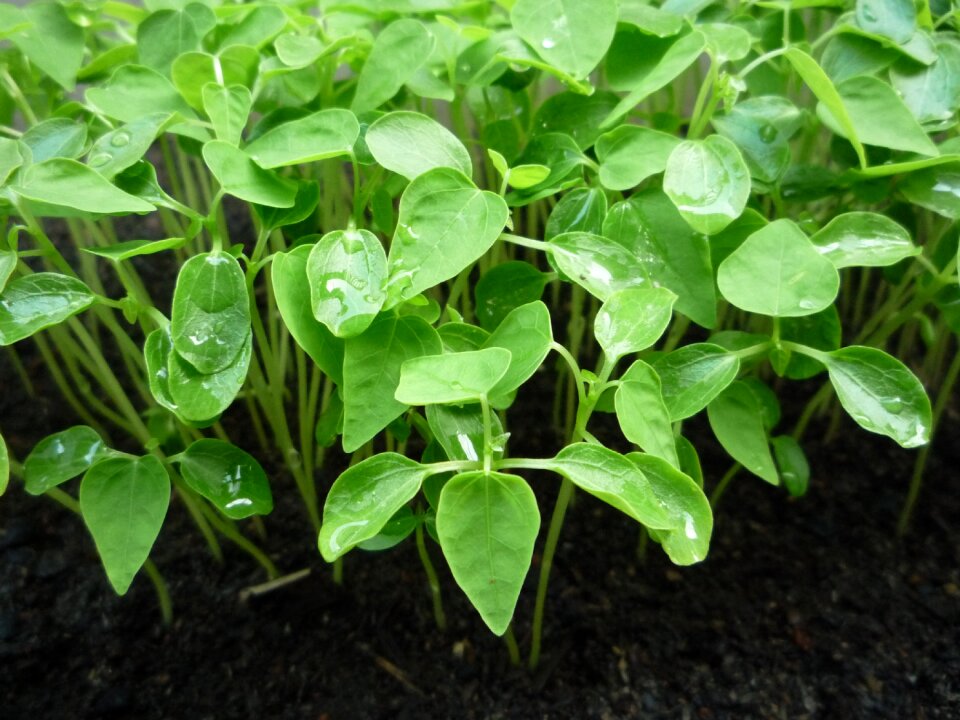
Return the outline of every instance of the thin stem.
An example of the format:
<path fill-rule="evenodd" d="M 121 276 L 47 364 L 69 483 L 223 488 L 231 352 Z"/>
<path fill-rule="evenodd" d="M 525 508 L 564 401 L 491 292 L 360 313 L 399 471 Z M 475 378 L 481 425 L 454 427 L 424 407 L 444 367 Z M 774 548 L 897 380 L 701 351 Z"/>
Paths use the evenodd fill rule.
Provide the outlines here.
<path fill-rule="evenodd" d="M 521 662 L 521 658 L 518 644 L 511 624 L 507 628 L 503 636 L 504 641 L 507 647 L 511 664 L 515 666 L 520 666 Z"/>
<path fill-rule="evenodd" d="M 154 588 L 160 608 L 163 624 L 168 626 L 172 623 L 173 617 L 173 610 L 171 597 L 166 582 L 153 561 L 148 558 L 144 563 L 144 569 Z"/>
<path fill-rule="evenodd" d="M 725 474 L 718 483 L 711 494 L 710 499 L 710 504 L 712 509 L 716 508 L 722 496 L 733 479 L 742 468 L 741 463 L 734 463 Z"/>
<path fill-rule="evenodd" d="M 447 626 L 446 618 L 443 605 L 440 582 L 434 566 L 429 555 L 425 541 L 423 523 L 418 521 L 415 532 L 415 537 L 418 554 L 428 580 L 432 600 L 434 616 L 438 629 L 445 630 Z"/>

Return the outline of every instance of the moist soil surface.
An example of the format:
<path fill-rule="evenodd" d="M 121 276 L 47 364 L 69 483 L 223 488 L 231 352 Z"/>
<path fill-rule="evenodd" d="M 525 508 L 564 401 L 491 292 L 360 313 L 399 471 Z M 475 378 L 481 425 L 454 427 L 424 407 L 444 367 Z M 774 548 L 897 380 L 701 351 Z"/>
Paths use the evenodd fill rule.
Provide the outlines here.
<path fill-rule="evenodd" d="M 449 626 L 438 631 L 415 545 L 410 541 L 387 552 L 347 555 L 344 584 L 335 586 L 290 483 L 281 476 L 275 479 L 276 511 L 266 519 L 267 537 L 258 541 L 286 574 L 309 568 L 308 577 L 258 596 L 244 591 L 266 580 L 261 569 L 228 543 L 222 565 L 213 560 L 183 507 L 175 499 L 152 556 L 169 583 L 175 610 L 174 624 L 163 626 L 152 587 L 142 572 L 125 598 L 113 595 L 80 518 L 46 499 L 28 497 L 15 482 L 0 503 L 0 715 L 9 720 L 91 718 L 282 718 L 318 720 L 460 718 L 927 719 L 960 717 L 960 498 L 956 490 L 958 417 L 949 411 L 937 437 L 911 532 L 901 540 L 893 532 L 916 455 L 846 424 L 829 447 L 811 433 L 805 444 L 813 468 L 810 492 L 799 501 L 751 476 L 737 476 L 717 509 L 713 543 L 707 562 L 688 568 L 675 568 L 653 543 L 644 562 L 637 557 L 638 527 L 624 516 L 581 494 L 568 514 L 550 586 L 543 661 L 534 673 L 511 666 L 503 642 L 489 633 L 453 582 L 435 543 L 427 544 L 440 573 Z M 0 415 L 5 436 L 19 458 L 40 436 L 71 424 L 59 402 L 25 399 L 5 357 L 0 355 Z M 702 454 L 709 485 L 728 467 L 703 427 L 693 423 L 690 432 Z M 520 648 L 528 648 L 538 554 L 515 616 Z M 553 476 L 532 475 L 546 525 L 557 484 Z M 547 418 L 549 410 L 520 407 L 525 417 Z"/>

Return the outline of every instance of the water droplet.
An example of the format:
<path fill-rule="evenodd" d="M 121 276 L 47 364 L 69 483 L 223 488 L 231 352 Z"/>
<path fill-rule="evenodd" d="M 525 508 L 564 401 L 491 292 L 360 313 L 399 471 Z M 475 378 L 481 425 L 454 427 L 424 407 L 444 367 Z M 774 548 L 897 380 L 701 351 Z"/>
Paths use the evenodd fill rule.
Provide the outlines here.
<path fill-rule="evenodd" d="M 95 168 L 104 166 L 111 161 L 112 157 L 109 153 L 97 153 L 88 159 L 88 166 Z"/>
<path fill-rule="evenodd" d="M 762 141 L 766 143 L 771 143 L 776 139 L 778 134 L 776 128 L 771 124 L 765 124 L 760 129 L 759 134 Z"/>
<path fill-rule="evenodd" d="M 463 384 L 459 381 L 453 380 L 450 384 L 453 389 L 461 391 L 465 389 L 464 388 Z"/>
<path fill-rule="evenodd" d="M 131 137 L 130 133 L 123 131 L 117 131 L 111 139 L 110 144 L 115 147 L 123 147 L 129 144 Z"/>
<path fill-rule="evenodd" d="M 895 397 L 881 398 L 880 403 L 883 408 L 888 412 L 893 413 L 899 412 L 903 406 L 903 400 L 897 396 Z"/>
<path fill-rule="evenodd" d="M 871 23 L 877 21 L 877 16 L 875 12 L 871 6 L 867 4 L 861 5 L 861 12 L 864 20 Z"/>
<path fill-rule="evenodd" d="M 554 40 L 550 38 L 544 38 L 541 44 L 544 49 L 549 49 L 554 48 L 556 44 Z"/>
<path fill-rule="evenodd" d="M 818 305 L 815 301 L 807 299 L 802 299 L 798 302 L 798 306 L 802 309 L 807 310 L 812 310 L 817 309 Z"/>

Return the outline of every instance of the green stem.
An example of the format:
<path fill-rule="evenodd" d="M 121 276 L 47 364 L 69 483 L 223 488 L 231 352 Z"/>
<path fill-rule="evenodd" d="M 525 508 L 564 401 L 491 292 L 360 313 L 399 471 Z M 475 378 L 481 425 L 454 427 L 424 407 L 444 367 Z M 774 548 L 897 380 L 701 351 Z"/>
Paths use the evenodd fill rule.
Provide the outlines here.
<path fill-rule="evenodd" d="M 511 664 L 515 666 L 520 666 L 521 662 L 520 650 L 516 639 L 512 624 L 507 627 L 507 629 L 503 636 L 503 638 L 507 647 Z"/>
<path fill-rule="evenodd" d="M 736 475 L 742 468 L 741 463 L 734 463 L 725 474 L 718 483 L 711 494 L 710 499 L 711 509 L 715 509 L 730 483 Z"/>
<path fill-rule="evenodd" d="M 148 558 L 144 563 L 144 569 L 154 588 L 160 608 L 163 624 L 168 626 L 172 623 L 173 617 L 173 611 L 172 602 L 166 582 L 153 561 Z"/>
<path fill-rule="evenodd" d="M 418 521 L 415 532 L 415 537 L 418 554 L 428 580 L 432 601 L 435 621 L 439 630 L 446 630 L 447 624 L 442 599 L 441 588 L 438 576 L 430 557 L 425 543 L 423 523 Z"/>
<path fill-rule="evenodd" d="M 546 598 L 552 566 L 567 510 L 574 494 L 574 485 L 569 479 L 563 478 L 551 519 L 541 561 L 533 621 L 531 647 L 528 663 L 529 669 L 535 669 L 539 663 L 541 653 L 543 625 Z M 597 380 L 592 386 L 584 403 L 579 404 L 575 425 L 569 439 L 571 443 L 585 437 L 587 423 L 594 410 L 602 392 L 614 369 L 614 363 L 605 358 Z"/>

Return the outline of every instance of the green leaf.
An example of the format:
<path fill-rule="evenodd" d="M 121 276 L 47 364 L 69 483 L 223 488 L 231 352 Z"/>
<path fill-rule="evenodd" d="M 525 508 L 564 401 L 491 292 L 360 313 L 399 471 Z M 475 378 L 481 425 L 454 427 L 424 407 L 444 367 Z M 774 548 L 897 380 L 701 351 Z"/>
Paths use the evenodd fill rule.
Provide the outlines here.
<path fill-rule="evenodd" d="M 285 27 L 287 23 L 287 16 L 281 7 L 271 4 L 258 5 L 244 16 L 242 20 L 231 26 L 229 31 L 220 43 L 220 49 L 235 45 L 243 45 L 252 46 L 261 49 L 277 36 Z"/>
<path fill-rule="evenodd" d="M 704 35 L 712 55 L 718 65 L 722 65 L 744 59 L 750 52 L 754 39 L 750 32 L 740 26 L 717 22 L 697 23 L 697 30 Z"/>
<path fill-rule="evenodd" d="M 167 78 L 153 70 L 139 65 L 124 65 L 117 69 L 106 84 L 87 89 L 86 94 L 87 101 L 108 116 L 122 122 L 132 122 L 146 115 L 154 113 L 178 114 L 191 119 L 196 115 Z"/>
<path fill-rule="evenodd" d="M 832 304 L 837 295 L 839 287 L 839 275 L 831 262 L 821 254 L 798 226 L 790 220 L 779 219 L 752 234 L 718 267 L 718 286 L 724 297 L 735 306 L 747 311 L 777 317 L 795 317 L 817 313 Z"/>
<path fill-rule="evenodd" d="M 81 248 L 84 252 L 116 262 L 120 262 L 131 258 L 150 255 L 169 250 L 180 248 L 186 243 L 186 238 L 180 237 L 174 237 L 154 241 L 146 240 L 133 240 L 121 242 L 112 245 L 101 247 Z"/>
<path fill-rule="evenodd" d="M 635 86 L 631 88 L 628 94 L 605 119 L 601 127 L 606 128 L 628 113 L 647 97 L 671 83 L 697 60 L 706 48 L 706 39 L 700 32 L 694 31 L 681 37 L 671 45 L 653 69 L 643 74 Z"/>
<path fill-rule="evenodd" d="M 0 294 L 4 290 L 18 263 L 19 257 L 15 251 L 7 250 L 0 248 Z"/>
<path fill-rule="evenodd" d="M 663 398 L 673 423 L 693 416 L 705 407 L 726 388 L 737 376 L 741 363 L 736 355 L 717 345 L 708 343 L 693 343 L 658 357 L 652 364 L 660 378 Z"/>
<path fill-rule="evenodd" d="M 508 370 L 491 390 L 490 395 L 495 408 L 499 406 L 498 398 L 518 388 L 530 378 L 542 364 L 550 350 L 553 339 L 550 314 L 546 305 L 539 300 L 516 308 L 507 315 L 484 343 L 483 348 L 502 348 L 508 350 L 511 354 Z"/>
<path fill-rule="evenodd" d="M 506 175 L 508 184 L 512 187 L 518 190 L 523 190 L 531 188 L 544 182 L 551 175 L 551 169 L 547 166 L 536 164 L 522 164 L 508 170 Z"/>
<path fill-rule="evenodd" d="M 308 258 L 306 271 L 310 287 L 311 304 L 314 317 L 338 337 L 349 337 L 360 334 L 371 324 L 383 305 L 386 298 L 383 288 L 387 275 L 387 258 L 380 241 L 367 230 L 338 230 L 324 235 L 313 247 Z"/>
<path fill-rule="evenodd" d="M 491 391 L 508 370 L 512 354 L 507 350 L 496 346 L 475 351 L 432 355 L 411 358 L 403 363 L 395 398 L 404 405 L 458 404 L 477 401 Z"/>
<path fill-rule="evenodd" d="M 638 258 L 624 245 L 611 239 L 584 232 L 572 232 L 559 235 L 550 240 L 548 249 L 556 265 L 564 275 L 601 300 L 606 300 L 616 291 L 638 286 L 645 282 Z"/>
<path fill-rule="evenodd" d="M 836 88 L 852 123 L 858 140 L 865 144 L 933 156 L 938 154 L 937 148 L 892 87 L 878 78 L 866 76 L 858 76 L 839 83 Z M 849 131 L 828 105 L 824 103 L 817 108 L 818 116 L 834 132 L 849 139 Z"/>
<path fill-rule="evenodd" d="M 74 160 L 55 158 L 31 166 L 21 173 L 20 182 L 10 187 L 16 194 L 29 200 L 73 209 L 92 214 L 114 214 L 143 213 L 155 210 L 153 205 L 119 189 L 96 171 Z"/>
<path fill-rule="evenodd" d="M 905 196 L 910 202 L 930 210 L 950 219 L 960 218 L 960 163 L 952 163 L 911 173 L 900 186 Z"/>
<path fill-rule="evenodd" d="M 236 259 L 225 253 L 202 253 L 191 258 L 181 267 L 173 297 L 171 317 L 171 335 L 176 352 L 203 374 L 217 373 L 232 365 L 238 356 L 250 332 L 250 303 L 244 274 Z"/>
<path fill-rule="evenodd" d="M 203 109 L 210 119 L 217 139 L 228 143 L 234 146 L 239 146 L 243 130 L 246 125 L 249 113 L 252 106 L 252 97 L 249 89 L 242 85 L 236 84 L 227 87 L 214 83 L 208 83 L 202 87 Z"/>
<path fill-rule="evenodd" d="M 325 502 L 323 520 L 318 539 L 318 547 L 325 560 L 332 562 L 360 543 L 377 535 L 395 513 L 415 497 L 429 472 L 429 468 L 396 453 L 380 453 L 351 467 L 339 476 L 330 489 Z"/>
<path fill-rule="evenodd" d="M 811 241 L 819 252 L 831 261 L 837 269 L 854 266 L 888 266 L 920 254 L 921 249 L 913 245 L 909 233 L 899 224 L 886 216 L 869 212 L 851 212 L 836 216 L 823 228 L 811 237 Z"/>
<path fill-rule="evenodd" d="M 164 521 L 170 500 L 170 481 L 162 464 L 156 457 L 150 455 L 141 457 L 126 456 L 103 459 L 95 464 L 86 472 L 80 485 L 79 500 L 82 516 L 93 538 L 110 582 L 117 594 L 122 595 L 126 593 L 136 574 L 147 559 Z"/>
<path fill-rule="evenodd" d="M 18 277 L 8 283 L 0 296 L 0 346 L 10 345 L 48 327 L 58 324 L 91 306 L 97 298 L 84 283 L 77 279 L 55 273 L 42 272 Z"/>
<path fill-rule="evenodd" d="M 663 182 L 663 189 L 689 225 L 695 230 L 707 235 L 717 234 L 744 211 L 751 189 L 750 172 L 737 147 L 730 140 L 718 135 L 712 135 L 702 140 L 686 140 L 676 147 L 668 159 Z"/>
<path fill-rule="evenodd" d="M 137 26 L 137 36 L 136 45 L 140 62 L 149 67 L 165 75 L 169 75 L 172 63 L 179 55 L 200 49 L 201 35 L 191 15 L 187 12 L 171 10 L 161 10 L 152 14 Z"/>
<path fill-rule="evenodd" d="M 87 157 L 87 164 L 105 178 L 110 179 L 133 165 L 145 156 L 157 136 L 169 122 L 171 115 L 164 113 L 154 113 L 125 124 L 120 127 L 105 134 L 99 138 L 90 150 Z"/>
<path fill-rule="evenodd" d="M 413 533 L 422 521 L 409 506 L 404 506 L 388 521 L 376 536 L 357 545 L 362 550 L 370 552 L 382 551 L 394 547 L 402 542 Z"/>
<path fill-rule="evenodd" d="M 657 341 L 670 323 L 676 295 L 664 288 L 653 288 L 646 287 L 621 290 L 609 296 L 597 313 L 594 325 L 594 334 L 609 361 L 614 362 L 625 355 L 646 349 Z"/>
<path fill-rule="evenodd" d="M 358 77 L 356 91 L 350 108 L 358 114 L 374 109 L 390 100 L 429 58 L 436 44 L 435 38 L 423 24 L 416 20 L 405 18 L 390 23 L 379 33 Z"/>
<path fill-rule="evenodd" d="M 68 118 L 52 118 L 43 121 L 31 127 L 21 136 L 20 141 L 29 148 L 29 155 L 34 163 L 38 163 L 50 159 L 59 157 L 63 158 L 74 159 L 81 155 L 85 147 L 87 139 L 87 129 L 85 125 Z"/>
<path fill-rule="evenodd" d="M 252 203 L 282 208 L 293 207 L 298 187 L 295 182 L 264 169 L 242 151 L 230 144 L 219 139 L 204 144 L 202 152 L 204 161 L 225 192 Z"/>
<path fill-rule="evenodd" d="M 619 8 L 619 22 L 632 24 L 647 34 L 659 37 L 669 37 L 680 33 L 685 26 L 682 18 L 661 9 L 645 4 L 645 0 L 638 2 L 621 1 Z"/>
<path fill-rule="evenodd" d="M 548 281 L 548 276 L 530 264 L 522 261 L 509 261 L 494 266 L 483 275 L 474 287 L 476 316 L 481 326 L 488 330 L 494 330 L 512 310 L 523 305 L 539 300 Z"/>
<path fill-rule="evenodd" d="M 566 446 L 549 464 L 549 469 L 566 477 L 577 486 L 650 528 L 671 529 L 677 527 L 676 519 L 671 516 L 655 494 L 644 474 L 624 456 L 600 445 L 587 443 L 577 443 Z"/>
<path fill-rule="evenodd" d="M 675 309 L 703 327 L 712 328 L 716 323 L 716 295 L 713 268 L 711 262 L 711 241 L 690 227 L 673 204 L 660 189 L 653 189 L 634 194 L 627 200 L 613 205 L 604 222 L 603 235 L 629 249 L 636 262 L 636 271 L 649 285 L 665 287 L 677 295 Z"/>
<path fill-rule="evenodd" d="M 441 547 L 454 577 L 492 632 L 501 636 L 509 627 L 524 579 L 529 569 L 540 524 L 540 515 L 534 493 L 523 478 L 502 473 L 471 472 L 457 475 L 443 487 L 437 511 L 436 525 Z"/>
<path fill-rule="evenodd" d="M 635 187 L 649 177 L 663 172 L 666 168 L 668 157 L 681 141 L 672 135 L 649 128 L 631 125 L 623 125 L 599 137 L 596 146 L 596 152 L 600 165 L 599 179 L 603 186 L 611 190 L 625 190 Z"/>
<path fill-rule="evenodd" d="M 576 143 L 570 136 L 559 133 L 547 133 L 533 136 L 516 162 L 525 165 L 535 164 L 549 167 L 551 171 L 549 176 L 539 184 L 523 190 L 510 193 L 507 197 L 507 202 L 512 206 L 524 205 L 556 193 L 563 182 L 584 163 L 584 157 Z"/>
<path fill-rule="evenodd" d="M 6 138 L 0 138 L 0 186 L 4 185 L 13 172 L 23 165 L 23 159 L 18 148 L 18 143 L 14 140 Z"/>
<path fill-rule="evenodd" d="M 549 96 L 537 109 L 532 125 L 534 134 L 559 133 L 571 136 L 581 150 L 586 150 L 593 145 L 601 134 L 600 125 L 619 100 L 618 95 L 608 91 L 598 91 L 588 96 L 575 92 L 568 91 Z"/>
<path fill-rule="evenodd" d="M 260 58 L 256 49 L 248 46 L 234 45 L 216 55 L 203 52 L 188 52 L 180 55 L 172 62 L 171 77 L 174 85 L 182 97 L 193 109 L 203 110 L 203 101 L 202 90 L 205 85 L 212 83 L 228 86 L 239 84 L 252 89 L 255 80 Z"/>
<path fill-rule="evenodd" d="M 400 199 L 398 225 L 388 253 L 388 298 L 385 307 L 392 307 L 456 275 L 476 261 L 493 245 L 507 221 L 508 209 L 502 198 L 488 191 L 481 191 L 464 175 L 450 168 L 436 168 L 419 176 L 408 185 Z"/>
<path fill-rule="evenodd" d="M 408 359 L 427 355 L 437 355 L 443 351 L 437 332 L 423 319 L 412 315 L 397 317 L 391 313 L 382 313 L 365 332 L 346 340 L 343 377 L 344 416 L 343 447 L 346 452 L 353 452 L 362 446 L 406 410 L 407 406 L 394 398 L 400 380 L 401 368 Z"/>
<path fill-rule="evenodd" d="M 313 316 L 311 291 L 307 276 L 307 264 L 313 245 L 301 245 L 285 253 L 277 253 L 272 256 L 270 275 L 275 301 L 284 323 L 297 343 L 303 348 L 324 374 L 328 375 L 338 386 L 343 384 L 344 341 L 335 336 Z"/>
<path fill-rule="evenodd" d="M 901 44 L 910 40 L 916 30 L 916 8 L 913 0 L 856 0 L 856 21 L 860 28 L 872 34 L 885 36 L 897 44 Z"/>
<path fill-rule="evenodd" d="M 803 117 L 795 105 L 787 99 L 779 96 L 762 96 L 738 102 L 728 114 L 714 117 L 711 121 L 719 133 L 737 145 L 741 152 L 753 178 L 762 182 L 772 184 L 780 181 L 790 164 L 791 154 L 788 140 L 801 126 Z"/>
<path fill-rule="evenodd" d="M 32 495 L 39 495 L 83 473 L 106 453 L 107 449 L 98 433 L 90 427 L 81 425 L 47 436 L 36 445 L 24 461 L 23 476 L 26 491 Z"/>
<path fill-rule="evenodd" d="M 320 40 L 310 35 L 301 35 L 293 33 L 285 33 L 275 39 L 274 45 L 277 55 L 284 64 L 290 67 L 297 68 L 307 67 L 319 59 L 324 50 L 324 46 Z"/>
<path fill-rule="evenodd" d="M 192 443 L 179 457 L 180 470 L 186 483 L 196 492 L 207 499 L 229 518 L 240 519 L 252 516 L 269 514 L 273 508 L 273 499 L 266 473 L 257 460 L 244 451 L 227 442 L 216 439 L 205 438 Z"/>
<path fill-rule="evenodd" d="M 460 406 L 434 404 L 426 406 L 426 416 L 432 434 L 450 460 L 469 461 L 477 462 L 483 457 L 484 439 L 484 422 L 481 404 L 473 404 Z M 499 438 L 505 434 L 498 414 L 490 413 L 493 438 Z M 503 448 L 494 448 L 494 457 L 498 459 L 503 456 Z"/>
<path fill-rule="evenodd" d="M 229 407 L 244 384 L 252 355 L 252 334 L 248 332 L 244 343 L 233 363 L 219 372 L 212 374 L 202 374 L 174 350 L 170 354 L 168 360 L 168 382 L 170 397 L 175 406 L 177 415 L 190 423 L 207 425 Z"/>
<path fill-rule="evenodd" d="M 607 202 L 604 193 L 598 188 L 575 188 L 564 194 L 551 211 L 547 221 L 544 233 L 544 239 L 549 240 L 561 234 L 572 232 L 583 232 L 599 235 L 607 212 Z"/>
<path fill-rule="evenodd" d="M 865 37 L 847 33 L 836 35 L 829 40 L 821 57 L 823 69 L 835 83 L 860 75 L 874 75 L 889 67 L 897 58 L 898 54 L 895 50 L 885 47 Z"/>
<path fill-rule="evenodd" d="M 920 66 L 909 60 L 902 60 L 892 67 L 890 74 L 891 83 L 917 120 L 922 123 L 941 123 L 950 120 L 960 104 L 960 45 L 954 37 L 939 37 L 934 40 L 939 58 L 929 66 Z"/>
<path fill-rule="evenodd" d="M 695 481 L 685 474 L 659 457 L 637 453 L 632 453 L 627 456 L 647 478 L 654 491 L 670 513 L 680 519 L 679 527 L 672 530 L 649 530 L 653 539 L 660 543 L 673 563 L 684 566 L 702 561 L 707 555 L 713 528 L 713 516 L 709 501 Z"/>
<path fill-rule="evenodd" d="M 360 126 L 355 115 L 346 109 L 332 108 L 317 112 L 300 119 L 284 123 L 269 130 L 248 145 L 244 150 L 260 167 L 271 168 L 311 162 L 347 155 L 352 153 L 360 133 Z"/>
<path fill-rule="evenodd" d="M 82 64 L 84 49 L 84 32 L 71 21 L 64 7 L 59 2 L 31 2 L 21 8 L 11 5 L 0 6 L 0 28 L 20 28 L 9 35 L 9 39 L 28 59 L 67 91 L 71 91 L 75 88 L 77 74 Z"/>
<path fill-rule="evenodd" d="M 810 475 L 810 468 L 803 450 L 799 443 L 791 436 L 779 436 L 771 439 L 775 457 L 783 483 L 790 495 L 794 497 L 800 497 L 806 494 L 809 485 Z"/>
<path fill-rule="evenodd" d="M 636 360 L 622 377 L 615 393 L 615 405 L 618 422 L 625 437 L 646 452 L 664 459 L 679 469 L 680 464 L 670 416 L 663 399 L 660 379 L 653 368 L 640 360 Z"/>
<path fill-rule="evenodd" d="M 290 225 L 294 225 L 302 222 L 315 213 L 320 199 L 320 185 L 316 181 L 305 180 L 298 182 L 297 191 L 293 207 L 288 208 L 274 208 L 266 206 L 254 205 L 255 210 L 260 218 L 264 229 L 275 229 Z"/>
<path fill-rule="evenodd" d="M 148 383 L 151 393 L 158 404 L 172 412 L 176 412 L 178 408 L 171 395 L 169 379 L 170 375 L 168 366 L 170 357 L 173 352 L 173 347 L 168 328 L 159 328 L 148 335 L 144 343 L 144 358 Z"/>
<path fill-rule="evenodd" d="M 515 30 L 535 51 L 544 61 L 579 80 L 585 79 L 603 58 L 613 39 L 617 21 L 617 8 L 615 0 L 599 0 L 586 4 L 572 0 L 517 0 L 511 8 L 511 22 Z"/>
<path fill-rule="evenodd" d="M 810 55 L 795 47 L 790 47 L 785 51 L 784 55 L 831 116 L 842 131 L 842 135 L 852 144 L 860 162 L 861 167 L 867 167 L 867 162 L 865 151 L 857 133 L 857 129 L 841 97 L 833 83 L 823 70 Z"/>
<path fill-rule="evenodd" d="M 710 425 L 719 442 L 732 458 L 744 466 L 747 470 L 773 485 L 779 485 L 779 476 L 771 454 L 766 430 L 764 426 L 760 401 L 750 388 L 741 380 L 732 384 L 710 403 L 707 408 Z"/>
<path fill-rule="evenodd" d="M 843 407 L 858 424 L 868 431 L 888 436 L 905 448 L 912 448 L 929 443 L 932 424 L 931 405 L 922 385 L 913 373 L 898 360 L 878 349 L 859 346 L 850 346 L 818 357 L 827 367 L 830 379 Z"/>
<path fill-rule="evenodd" d="M 491 334 L 477 326 L 461 322 L 450 322 L 440 326 L 437 332 L 441 339 L 445 352 L 461 352 L 481 349 Z"/>
<path fill-rule="evenodd" d="M 365 140 L 370 151 L 380 165 L 411 180 L 433 168 L 446 167 L 459 171 L 469 178 L 472 174 L 472 161 L 468 151 L 457 137 L 437 121 L 421 113 L 398 111 L 385 114 L 372 123 L 366 132 Z"/>
<path fill-rule="evenodd" d="M 4 438 L 0 434 L 0 497 L 5 493 L 9 483 L 10 473 L 10 464 L 8 450 Z"/>

